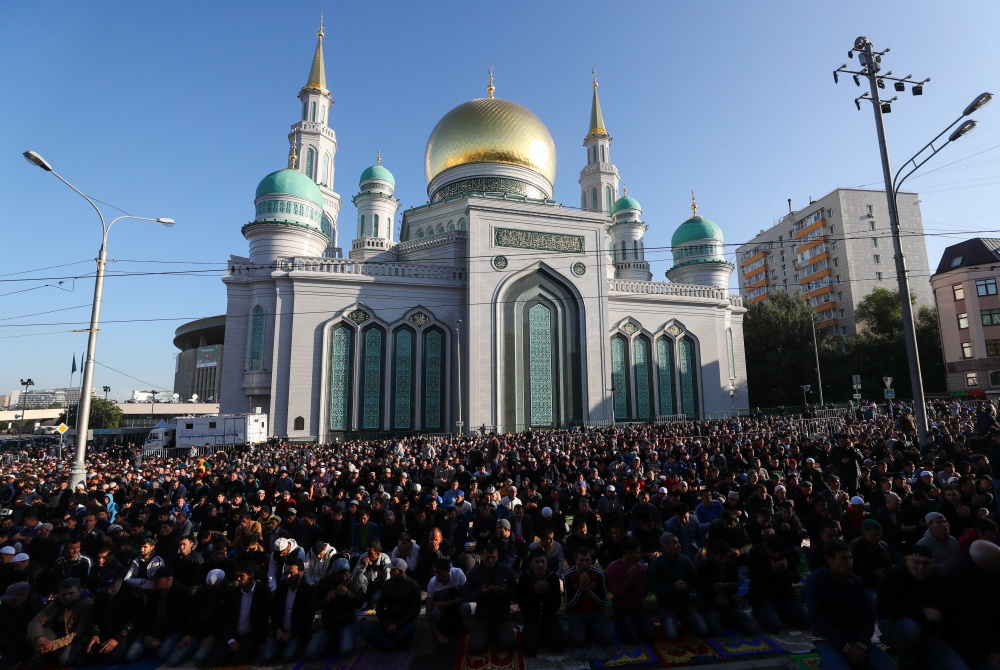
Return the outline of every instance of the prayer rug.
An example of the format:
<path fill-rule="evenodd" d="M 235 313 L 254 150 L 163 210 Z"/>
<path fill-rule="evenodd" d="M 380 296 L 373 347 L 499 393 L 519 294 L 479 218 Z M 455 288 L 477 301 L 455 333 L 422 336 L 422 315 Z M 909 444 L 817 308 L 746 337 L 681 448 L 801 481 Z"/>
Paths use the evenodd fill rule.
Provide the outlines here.
<path fill-rule="evenodd" d="M 468 635 L 460 640 L 458 655 L 454 670 L 525 670 L 525 663 L 520 644 L 520 637 L 518 633 L 515 647 L 509 651 L 498 650 L 491 646 L 487 653 L 482 655 L 472 655 L 467 652 Z M 388 670 L 380 668 L 377 670 Z"/>
<path fill-rule="evenodd" d="M 406 649 L 396 650 L 382 650 L 370 645 L 365 646 L 353 667 L 353 670 L 410 670 L 416 655 L 416 645 L 412 642 Z"/>
<path fill-rule="evenodd" d="M 813 653 L 807 654 L 796 654 L 789 657 L 796 663 L 796 667 L 803 668 L 807 670 L 820 670 L 820 661 L 818 653 Z"/>
<path fill-rule="evenodd" d="M 646 644 L 625 645 L 617 641 L 608 651 L 609 658 L 603 661 L 597 660 L 593 661 L 593 667 L 600 669 L 616 668 L 626 666 L 636 666 L 658 664 L 660 660 Z"/>
<path fill-rule="evenodd" d="M 590 670 L 590 665 L 588 661 L 573 658 L 564 653 L 558 654 L 554 652 L 543 652 L 534 657 L 528 656 L 524 656 L 525 670 Z"/>
<path fill-rule="evenodd" d="M 663 665 L 668 667 L 704 664 L 719 662 L 720 658 L 713 648 L 708 645 L 703 639 L 695 637 L 683 637 L 674 642 L 658 639 L 651 648 Z"/>
<path fill-rule="evenodd" d="M 747 657 L 779 654 L 783 651 L 771 640 L 761 635 L 752 636 L 730 635 L 706 638 L 706 643 L 714 649 L 723 659 L 730 660 Z"/>

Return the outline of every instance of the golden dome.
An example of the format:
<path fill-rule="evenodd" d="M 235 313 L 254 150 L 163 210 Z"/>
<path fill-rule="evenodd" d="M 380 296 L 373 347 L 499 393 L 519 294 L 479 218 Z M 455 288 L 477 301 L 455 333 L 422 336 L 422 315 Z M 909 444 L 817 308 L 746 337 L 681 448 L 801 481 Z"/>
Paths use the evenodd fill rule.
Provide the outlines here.
<path fill-rule="evenodd" d="M 519 104 L 503 99 L 490 97 L 471 100 L 454 108 L 441 119 L 432 132 L 427 144 L 425 167 L 428 182 L 447 169 L 460 165 L 474 163 L 502 163 L 525 167 L 541 174 L 554 186 L 557 167 L 555 145 L 547 128 L 535 114 Z"/>

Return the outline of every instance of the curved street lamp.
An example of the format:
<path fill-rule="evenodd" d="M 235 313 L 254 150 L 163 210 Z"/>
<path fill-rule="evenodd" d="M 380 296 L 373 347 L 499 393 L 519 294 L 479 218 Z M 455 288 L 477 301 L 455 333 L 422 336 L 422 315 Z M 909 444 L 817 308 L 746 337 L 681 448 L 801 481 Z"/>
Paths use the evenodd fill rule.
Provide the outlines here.
<path fill-rule="evenodd" d="M 168 218 L 149 218 L 124 214 L 107 223 L 100 209 L 94 201 L 53 170 L 52 166 L 40 155 L 33 151 L 26 151 L 22 154 L 28 162 L 52 174 L 88 202 L 98 214 L 102 227 L 102 240 L 97 260 L 97 268 L 90 326 L 88 330 L 88 346 L 83 368 L 74 458 L 70 473 L 70 489 L 74 488 L 78 484 L 86 482 L 86 450 L 91 400 L 90 390 L 93 382 L 94 364 L 107 259 L 107 239 L 111 228 L 118 220 L 127 219 L 158 222 L 168 227 L 175 225 L 175 220 Z"/>

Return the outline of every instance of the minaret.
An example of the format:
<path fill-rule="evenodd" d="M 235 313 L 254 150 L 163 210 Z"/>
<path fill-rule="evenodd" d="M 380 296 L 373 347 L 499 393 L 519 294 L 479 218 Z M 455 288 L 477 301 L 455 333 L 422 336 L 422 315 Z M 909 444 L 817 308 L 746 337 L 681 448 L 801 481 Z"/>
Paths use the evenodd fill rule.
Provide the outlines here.
<path fill-rule="evenodd" d="M 357 237 L 353 242 L 349 257 L 354 260 L 373 260 L 386 261 L 395 260 L 394 221 L 400 202 L 393 197 L 395 182 L 393 174 L 381 164 L 381 156 L 379 150 L 375 164 L 364 170 L 359 179 L 359 192 L 352 200 L 358 210 L 358 222 Z"/>
<path fill-rule="evenodd" d="M 330 246 L 324 253 L 328 256 L 339 256 L 337 224 L 341 207 L 341 196 L 334 191 L 334 169 L 337 146 L 336 133 L 328 126 L 329 114 L 333 101 L 327 88 L 323 52 L 323 42 L 324 32 L 321 18 L 317 44 L 306 85 L 302 88 L 298 96 L 302 103 L 301 120 L 290 128 L 289 139 L 298 157 L 297 169 L 308 176 L 320 187 L 324 199 L 323 228 L 330 240 Z"/>
<path fill-rule="evenodd" d="M 639 202 L 628 195 L 625 188 L 623 197 L 614 203 L 611 213 L 614 222 L 609 228 L 610 252 L 615 272 L 614 277 L 621 280 L 650 281 L 652 277 L 648 262 L 645 258 L 643 237 L 648 227 L 641 219 L 641 206 Z"/>
<path fill-rule="evenodd" d="M 581 209 L 589 211 L 600 211 L 610 216 L 613 204 L 618 198 L 619 176 L 616 166 L 611 162 L 610 153 L 611 138 L 605 128 L 597 91 L 598 83 L 594 70 L 593 84 L 593 95 L 590 122 L 590 129 L 583 142 L 586 152 L 586 166 L 581 170 L 579 182 L 581 189 Z"/>
<path fill-rule="evenodd" d="M 724 234 L 716 223 L 698 214 L 698 207 L 693 190 L 691 204 L 692 216 L 678 227 L 671 239 L 673 266 L 665 273 L 671 283 L 711 286 L 721 288 L 728 288 L 731 275 L 736 265 L 727 261 L 725 255 Z"/>

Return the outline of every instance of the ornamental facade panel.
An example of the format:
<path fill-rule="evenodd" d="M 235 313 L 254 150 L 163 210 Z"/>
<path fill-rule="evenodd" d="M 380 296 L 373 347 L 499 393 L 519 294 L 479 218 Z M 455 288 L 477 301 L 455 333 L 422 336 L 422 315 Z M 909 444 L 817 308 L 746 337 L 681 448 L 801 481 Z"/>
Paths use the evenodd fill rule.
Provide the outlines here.
<path fill-rule="evenodd" d="M 531 426 L 553 426 L 553 381 L 551 315 L 549 308 L 541 304 L 537 304 L 528 309 L 529 355 L 530 422 Z"/>
<path fill-rule="evenodd" d="M 644 336 L 635 340 L 634 348 L 637 416 L 638 420 L 650 420 L 650 407 L 651 389 L 649 367 L 649 345 Z"/>
<path fill-rule="evenodd" d="M 657 342 L 657 368 L 659 395 L 659 401 L 658 414 L 663 415 L 670 415 L 675 414 L 674 387 L 674 341 L 668 338 L 660 338 Z"/>
<path fill-rule="evenodd" d="M 393 402 L 393 429 L 412 429 L 412 393 L 413 371 L 413 335 L 409 329 L 401 328 L 395 332 L 393 373 L 394 377 Z"/>
<path fill-rule="evenodd" d="M 340 431 L 349 429 L 350 374 L 352 343 L 353 334 L 351 328 L 345 325 L 339 327 L 334 331 L 333 340 L 330 382 L 330 416 L 329 425 L 331 430 Z"/>
<path fill-rule="evenodd" d="M 253 372 L 259 372 L 263 370 L 263 359 L 264 341 L 266 322 L 266 316 L 264 308 L 257 304 L 252 312 L 250 352 L 248 364 L 248 371 Z"/>
<path fill-rule="evenodd" d="M 376 430 L 381 427 L 382 407 L 382 370 L 383 348 L 383 333 L 379 327 L 369 327 L 364 334 L 364 360 L 362 398 L 362 429 L 367 430 Z"/>
<path fill-rule="evenodd" d="M 681 412 L 691 417 L 698 417 L 697 396 L 697 373 L 695 369 L 695 357 L 693 341 L 689 338 L 685 338 L 679 341 L 679 359 L 681 394 Z"/>
<path fill-rule="evenodd" d="M 628 394 L 627 345 L 625 339 L 621 337 L 613 337 L 611 343 L 613 402 L 615 419 L 623 420 L 628 418 Z"/>
<path fill-rule="evenodd" d="M 430 330 L 425 334 L 424 357 L 424 384 L 425 388 L 424 405 L 424 429 L 431 430 L 441 429 L 443 425 L 442 399 L 443 363 L 443 336 L 439 330 Z"/>
<path fill-rule="evenodd" d="M 547 198 L 546 194 L 541 190 L 531 185 L 514 179 L 494 177 L 485 177 L 483 178 L 473 178 L 462 180 L 445 185 L 434 193 L 433 202 L 438 202 L 452 197 L 475 193 L 502 193 L 506 195 L 513 195 L 542 200 Z"/>
<path fill-rule="evenodd" d="M 502 228 L 495 228 L 494 233 L 494 244 L 499 247 L 520 248 L 526 249 L 570 253 L 585 253 L 584 237 L 580 236 Z"/>

